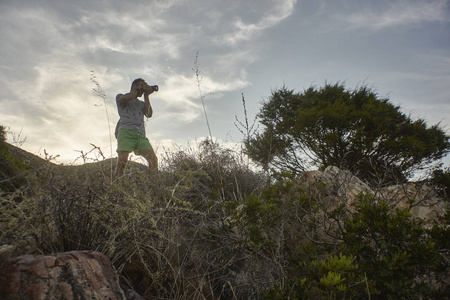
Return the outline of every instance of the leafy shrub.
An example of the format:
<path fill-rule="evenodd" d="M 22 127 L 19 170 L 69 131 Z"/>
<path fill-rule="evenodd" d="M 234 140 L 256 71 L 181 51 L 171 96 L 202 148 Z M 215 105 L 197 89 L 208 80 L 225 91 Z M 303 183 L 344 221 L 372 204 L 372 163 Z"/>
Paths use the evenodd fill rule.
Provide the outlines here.
<path fill-rule="evenodd" d="M 420 219 L 412 218 L 406 209 L 392 211 L 387 203 L 383 202 L 375 203 L 371 196 L 362 196 L 357 206 L 357 213 L 345 221 L 345 229 L 343 236 L 346 250 L 355 255 L 360 266 L 375 283 L 375 287 L 380 295 L 394 299 L 408 299 L 420 295 L 425 297 L 436 296 L 433 286 L 428 284 L 434 280 L 439 280 L 441 276 L 446 275 L 433 272 L 442 267 L 443 260 L 435 243 L 431 238 Z"/>
<path fill-rule="evenodd" d="M 361 194 L 356 204 L 356 212 L 341 219 L 340 233 L 335 236 L 334 242 L 322 243 L 312 240 L 304 243 L 299 247 L 298 264 L 291 264 L 288 280 L 283 284 L 267 292 L 267 297 L 271 299 L 365 299 L 369 296 L 373 299 L 407 299 L 426 298 L 441 299 L 446 293 L 445 281 L 450 266 L 442 251 L 448 248 L 449 229 L 442 222 L 437 223 L 430 229 L 425 228 L 422 221 L 411 217 L 407 210 L 392 209 L 387 202 L 376 202 L 371 194 Z"/>
<path fill-rule="evenodd" d="M 364 277 L 357 271 L 359 267 L 355 262 L 355 258 L 351 256 L 340 255 L 327 255 L 322 258 L 317 258 L 310 260 L 301 261 L 296 268 L 297 272 L 302 273 L 304 277 L 297 276 L 287 282 L 285 286 L 268 291 L 266 295 L 268 299 L 342 299 L 353 298 L 364 293 L 367 283 Z"/>
<path fill-rule="evenodd" d="M 253 171 L 240 155 L 209 141 L 203 141 L 197 150 L 183 151 L 167 154 L 162 169 L 149 176 L 145 167 L 134 163 L 123 178 L 111 182 L 109 160 L 78 166 L 58 166 L 47 162 L 26 173 L 26 184 L 0 195 L 0 244 L 12 246 L 10 255 L 39 254 L 83 249 L 100 251 L 111 259 L 122 281 L 144 296 L 165 299 L 263 299 L 368 299 L 438 298 L 445 294 L 445 277 L 450 267 L 444 253 L 450 246 L 449 214 L 427 229 L 420 220 L 413 219 L 406 210 L 393 210 L 389 202 L 376 202 L 371 195 L 361 194 L 355 204 L 355 211 L 351 214 L 342 206 L 329 207 L 331 199 L 306 193 L 292 180 L 282 177 L 271 183 L 266 175 Z"/>

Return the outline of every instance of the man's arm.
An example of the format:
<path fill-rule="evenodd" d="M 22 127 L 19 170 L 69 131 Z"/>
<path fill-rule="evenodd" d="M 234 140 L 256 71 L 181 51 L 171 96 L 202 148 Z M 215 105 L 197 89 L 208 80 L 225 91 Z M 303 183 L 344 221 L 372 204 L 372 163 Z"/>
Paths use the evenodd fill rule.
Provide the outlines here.
<path fill-rule="evenodd" d="M 145 103 L 144 106 L 144 114 L 147 118 L 151 118 L 153 114 L 153 110 L 151 105 L 150 102 L 149 98 L 149 94 L 153 93 L 153 90 L 150 88 L 148 86 L 144 94 L 144 99 Z"/>
<path fill-rule="evenodd" d="M 124 103 L 130 101 L 138 96 L 138 91 L 134 90 L 120 96 L 117 100 L 118 103 Z"/>

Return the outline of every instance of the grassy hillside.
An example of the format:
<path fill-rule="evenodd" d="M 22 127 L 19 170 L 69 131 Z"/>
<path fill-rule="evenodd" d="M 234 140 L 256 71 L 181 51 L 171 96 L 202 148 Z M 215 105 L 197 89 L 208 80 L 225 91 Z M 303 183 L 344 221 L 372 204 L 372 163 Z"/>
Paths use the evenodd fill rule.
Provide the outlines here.
<path fill-rule="evenodd" d="M 28 152 L 11 144 L 5 143 L 6 146 L 10 155 L 16 159 L 21 161 L 27 165 L 31 167 L 40 167 L 48 163 L 46 160 L 38 156 Z"/>
<path fill-rule="evenodd" d="M 0 257 L 80 250 L 100 251 L 109 257 L 120 275 L 122 283 L 127 284 L 148 299 L 351 299 L 408 299 L 421 297 L 440 299 L 447 291 L 449 263 L 444 251 L 450 249 L 449 217 L 426 229 L 420 220 L 413 219 L 407 210 L 395 210 L 387 203 L 376 203 L 370 194 L 360 194 L 351 214 L 343 206 L 326 207 L 327 194 L 314 194 L 299 187 L 298 182 L 287 175 L 258 173 L 247 166 L 241 155 L 206 141 L 199 145 L 198 151 L 172 153 L 165 158 L 164 167 L 156 174 L 148 175 L 144 165 L 133 164 L 124 178 L 111 180 L 111 162 L 107 160 L 78 166 L 58 166 L 8 144 L 8 166 L 15 166 L 13 175 L 3 180 L 9 183 L 20 177 L 21 181 L 0 190 Z"/>

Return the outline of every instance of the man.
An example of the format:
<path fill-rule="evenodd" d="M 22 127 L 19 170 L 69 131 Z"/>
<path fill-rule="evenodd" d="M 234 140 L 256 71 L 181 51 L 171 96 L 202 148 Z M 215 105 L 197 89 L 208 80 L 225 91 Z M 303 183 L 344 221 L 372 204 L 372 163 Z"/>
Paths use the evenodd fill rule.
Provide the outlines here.
<path fill-rule="evenodd" d="M 149 165 L 149 174 L 157 170 L 158 164 L 156 155 L 149 141 L 146 137 L 145 132 L 144 116 L 148 118 L 152 117 L 153 111 L 149 99 L 149 95 L 158 90 L 156 86 L 151 87 L 141 78 L 134 80 L 129 93 L 116 95 L 116 102 L 120 118 L 117 124 L 115 134 L 118 141 L 117 151 L 118 155 L 116 171 L 116 175 L 119 177 L 123 176 L 124 171 L 130 151 L 134 151 L 135 155 L 142 155 L 147 161 Z M 144 94 L 144 102 L 137 99 Z"/>

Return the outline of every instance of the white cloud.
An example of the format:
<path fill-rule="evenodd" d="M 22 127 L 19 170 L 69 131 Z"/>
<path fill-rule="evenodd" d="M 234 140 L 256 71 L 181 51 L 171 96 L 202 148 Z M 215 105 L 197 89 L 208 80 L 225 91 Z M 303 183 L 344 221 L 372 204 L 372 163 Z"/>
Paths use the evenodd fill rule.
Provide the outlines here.
<path fill-rule="evenodd" d="M 415 1 L 402 0 L 398 1 L 389 1 L 385 8 L 379 11 L 375 9 L 381 3 L 373 2 L 373 7 L 358 11 L 342 17 L 342 19 L 349 24 L 349 29 L 367 28 L 374 30 L 379 30 L 385 28 L 390 28 L 398 26 L 418 24 L 424 22 L 445 21 L 445 13 L 449 0 L 419 1 Z"/>
<path fill-rule="evenodd" d="M 221 97 L 222 93 L 237 90 L 246 86 L 249 83 L 239 78 L 233 81 L 216 81 L 212 78 L 207 76 L 199 75 L 200 85 L 199 91 L 199 83 L 195 74 L 190 76 L 180 75 L 172 75 L 165 81 L 159 92 L 153 95 L 153 102 L 161 106 L 161 110 L 165 112 L 162 116 L 158 117 L 162 123 L 169 124 L 165 126 L 173 127 L 176 126 L 182 127 L 191 122 L 203 117 L 204 114 L 200 92 L 202 93 L 204 102 L 208 102 L 213 98 Z"/>
<path fill-rule="evenodd" d="M 11 83 L 12 90 L 17 91 L 14 95 L 15 101 L 9 103 L 9 108 L 0 111 L 0 119 L 15 132 L 23 128 L 23 133 L 27 138 L 27 143 L 32 144 L 34 149 L 42 147 L 47 149 L 54 154 L 65 152 L 69 149 L 82 149 L 86 144 L 98 142 L 102 144 L 108 139 L 108 124 L 105 112 L 105 103 L 91 89 L 96 86 L 90 81 L 90 71 L 82 64 L 74 62 L 54 62 L 40 65 L 35 67 L 37 75 L 33 80 Z M 109 113 L 116 108 L 108 105 Z M 9 102 L 1 101 L 2 106 Z M 114 121 L 110 120 L 112 126 Z"/>
<path fill-rule="evenodd" d="M 234 22 L 232 32 L 227 34 L 224 39 L 215 39 L 219 44 L 228 43 L 234 45 L 240 42 L 249 40 L 266 29 L 275 25 L 289 16 L 293 13 L 295 4 L 296 4 L 297 0 L 277 0 L 272 2 L 270 6 L 262 5 L 263 10 L 269 8 L 268 10 L 262 13 L 260 19 L 254 22 L 249 22 L 239 17 Z"/>
<path fill-rule="evenodd" d="M 269 89 L 283 80 L 300 85 L 313 81 L 322 82 L 332 75 L 339 79 L 352 79 L 358 69 L 357 81 L 372 74 L 366 56 L 376 64 L 396 60 L 388 51 L 372 52 L 373 47 L 367 47 L 367 55 L 356 64 L 353 55 L 359 48 L 349 54 L 347 42 L 356 40 L 345 31 L 359 28 L 375 30 L 432 21 L 445 23 L 449 0 L 412 1 L 396 0 L 365 1 L 349 0 L 339 2 L 326 0 L 312 1 L 282 0 L 183 0 L 119 1 L 20 0 L 16 1 L 0 1 L 0 38 L 3 42 L 0 53 L 0 125 L 10 126 L 12 131 L 19 132 L 23 127 L 23 135 L 27 137 L 26 149 L 34 152 L 41 147 L 52 153 L 71 157 L 79 155 L 73 151 L 90 148 L 89 142 L 104 147 L 110 145 L 104 102 L 91 91 L 94 85 L 89 79 L 93 70 L 107 95 L 107 106 L 113 130 L 118 117 L 115 102 L 115 94 L 129 91 L 131 80 L 143 76 L 149 83 L 160 85 L 160 91 L 152 95 L 155 115 L 148 123 L 148 132 L 156 144 L 168 145 L 168 141 L 184 141 L 207 134 L 202 104 L 193 68 L 197 50 L 202 78 L 201 87 L 214 135 L 226 135 L 232 130 L 235 110 L 240 108 L 240 91 L 245 92 L 248 105 L 256 111 L 257 102 L 268 93 Z M 434 87 L 440 84 L 435 78 L 448 78 L 448 71 L 431 67 L 424 72 L 431 75 L 429 85 Z M 343 34 L 337 38 L 320 35 L 323 28 L 343 29 Z M 411 66 L 411 74 L 420 74 L 425 68 L 415 68 Z M 446 93 L 434 91 L 430 93 L 443 100 Z M 443 44 L 446 36 L 438 31 L 435 35 Z M 403 74 L 395 65 L 387 71 L 394 75 L 394 69 Z M 448 57 L 446 50 L 441 50 L 442 56 Z M 264 36 L 269 31 L 277 36 Z"/>

